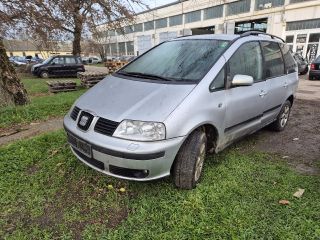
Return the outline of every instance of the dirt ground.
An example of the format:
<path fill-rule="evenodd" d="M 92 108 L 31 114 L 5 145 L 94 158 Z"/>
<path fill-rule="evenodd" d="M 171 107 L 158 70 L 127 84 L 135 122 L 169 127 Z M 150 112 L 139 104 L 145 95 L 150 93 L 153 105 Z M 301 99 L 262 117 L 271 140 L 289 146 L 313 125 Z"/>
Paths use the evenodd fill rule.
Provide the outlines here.
<path fill-rule="evenodd" d="M 258 138 L 254 145 L 255 148 L 263 151 L 278 154 L 294 168 L 301 173 L 310 174 L 320 174 L 320 101 L 313 101 L 297 99 L 293 106 L 288 124 L 285 130 L 279 133 L 273 132 L 267 128 L 262 130 L 251 136 L 248 138 Z"/>

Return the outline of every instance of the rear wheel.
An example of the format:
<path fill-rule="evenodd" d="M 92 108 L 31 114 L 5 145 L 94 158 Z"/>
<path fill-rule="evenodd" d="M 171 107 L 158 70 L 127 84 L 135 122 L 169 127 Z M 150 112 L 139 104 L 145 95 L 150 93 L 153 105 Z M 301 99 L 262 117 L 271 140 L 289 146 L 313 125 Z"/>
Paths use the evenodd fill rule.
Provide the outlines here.
<path fill-rule="evenodd" d="M 40 77 L 43 78 L 49 78 L 49 75 L 47 71 L 43 71 L 40 73 Z"/>
<path fill-rule="evenodd" d="M 200 179 L 203 167 L 206 151 L 207 142 L 206 135 L 204 131 L 200 129 L 196 130 L 189 136 L 181 147 L 178 153 L 174 164 L 173 173 L 174 182 L 177 187 L 183 189 L 193 189 L 196 185 Z"/>
<path fill-rule="evenodd" d="M 272 130 L 277 131 L 279 132 L 284 130 L 286 126 L 289 119 L 290 114 L 291 110 L 291 102 L 288 100 L 286 100 L 286 101 L 283 105 L 279 114 L 276 120 L 270 126 Z"/>

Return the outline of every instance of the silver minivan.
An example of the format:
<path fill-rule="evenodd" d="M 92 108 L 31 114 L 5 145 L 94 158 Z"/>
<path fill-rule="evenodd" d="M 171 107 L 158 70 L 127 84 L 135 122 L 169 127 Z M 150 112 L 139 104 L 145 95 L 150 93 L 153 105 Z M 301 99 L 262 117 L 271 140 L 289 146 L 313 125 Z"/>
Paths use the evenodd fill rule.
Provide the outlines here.
<path fill-rule="evenodd" d="M 288 48 L 283 41 L 275 36 L 258 32 L 248 32 L 241 35 L 206 35 L 181 37 L 159 44 L 102 81 L 84 94 L 77 100 L 64 119 L 64 125 L 72 151 L 80 160 L 92 168 L 108 175 L 130 180 L 143 181 L 156 179 L 171 175 L 176 186 L 185 189 L 191 189 L 195 187 L 200 178 L 206 154 L 219 152 L 238 139 L 254 132 L 268 125 L 276 131 L 282 131 L 287 123 L 298 82 L 297 66 Z"/>

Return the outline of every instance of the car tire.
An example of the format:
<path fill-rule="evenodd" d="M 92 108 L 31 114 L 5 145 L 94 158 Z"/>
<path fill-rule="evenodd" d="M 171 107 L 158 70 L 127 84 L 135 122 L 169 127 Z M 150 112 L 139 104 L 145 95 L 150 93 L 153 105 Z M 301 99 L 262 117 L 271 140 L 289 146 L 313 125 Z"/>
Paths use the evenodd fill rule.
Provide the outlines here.
<path fill-rule="evenodd" d="M 43 78 L 49 78 L 49 75 L 47 71 L 43 71 L 40 73 L 40 77 Z"/>
<path fill-rule="evenodd" d="M 286 100 L 281 109 L 278 115 L 276 120 L 270 125 L 270 128 L 275 131 L 279 132 L 284 130 L 286 126 L 289 119 L 292 105 L 290 101 L 288 100 Z"/>
<path fill-rule="evenodd" d="M 199 128 L 190 134 L 181 147 L 177 155 L 174 163 L 173 172 L 173 179 L 176 186 L 181 189 L 192 189 L 196 187 L 196 185 L 199 181 L 202 172 L 203 166 L 204 161 L 206 153 L 207 141 L 206 135 L 204 131 Z"/>

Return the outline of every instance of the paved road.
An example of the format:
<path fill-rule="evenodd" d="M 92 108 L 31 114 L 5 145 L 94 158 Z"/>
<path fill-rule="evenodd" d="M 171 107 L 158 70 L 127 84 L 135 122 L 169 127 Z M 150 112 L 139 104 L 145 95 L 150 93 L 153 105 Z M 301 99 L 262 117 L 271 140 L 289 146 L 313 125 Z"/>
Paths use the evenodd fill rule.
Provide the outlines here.
<path fill-rule="evenodd" d="M 318 79 L 317 81 L 313 80 L 314 81 L 307 80 L 308 75 L 303 75 L 305 76 L 300 76 L 300 79 L 297 93 L 297 97 L 298 99 L 307 100 L 311 100 L 320 101 L 320 82 Z"/>

